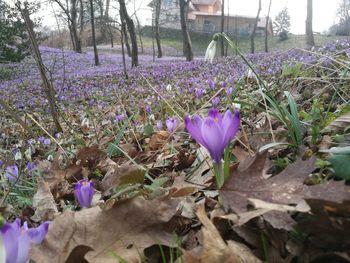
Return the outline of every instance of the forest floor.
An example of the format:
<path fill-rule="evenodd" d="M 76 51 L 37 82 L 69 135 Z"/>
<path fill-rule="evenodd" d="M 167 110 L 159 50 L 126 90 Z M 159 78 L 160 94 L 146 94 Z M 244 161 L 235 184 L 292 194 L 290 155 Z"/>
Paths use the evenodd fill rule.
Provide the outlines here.
<path fill-rule="evenodd" d="M 19 63 L 0 65 L 0 96 L 25 123 L 24 127 L 15 122 L 7 110 L 0 110 L 1 214 L 10 223 L 17 217 L 32 227 L 49 220 L 48 232 L 43 244 L 31 246 L 30 257 L 36 262 L 174 262 L 350 262 L 350 186 L 346 183 L 350 178 L 350 42 L 342 39 L 312 50 L 298 49 L 268 53 L 248 54 L 245 61 L 238 57 L 217 58 L 211 63 L 198 59 L 187 63 L 181 58 L 167 57 L 153 61 L 151 56 L 140 56 L 140 67 L 132 68 L 127 57 L 128 78 L 124 75 L 121 56 L 103 52 L 100 57 L 101 66 L 95 67 L 92 53 L 77 54 L 71 51 L 42 47 L 41 51 L 48 75 L 55 89 L 63 133 L 55 130 L 34 60 L 30 57 Z M 203 118 L 213 113 L 213 107 L 223 115 L 227 110 L 240 112 L 240 126 L 235 138 L 227 146 L 223 157 L 225 181 L 222 187 L 217 186 L 212 158 L 212 145 L 203 142 L 203 138 L 216 142 L 224 139 L 211 136 L 208 128 L 201 121 L 201 137 L 188 130 L 184 120 L 197 114 Z M 83 178 L 95 183 L 91 208 L 81 208 L 82 204 L 74 191 L 74 185 Z M 215 127 L 225 121 L 216 113 L 215 118 L 208 117 Z"/>

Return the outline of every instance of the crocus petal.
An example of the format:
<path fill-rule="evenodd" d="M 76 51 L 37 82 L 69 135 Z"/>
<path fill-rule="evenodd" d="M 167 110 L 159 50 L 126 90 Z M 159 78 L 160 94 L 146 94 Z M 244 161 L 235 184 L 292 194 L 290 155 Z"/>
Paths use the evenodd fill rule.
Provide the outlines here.
<path fill-rule="evenodd" d="M 211 108 L 208 114 L 208 117 L 210 117 L 214 119 L 217 123 L 221 124 L 222 122 L 222 116 L 217 109 L 218 108 Z"/>
<path fill-rule="evenodd" d="M 217 121 L 210 117 L 207 117 L 203 122 L 201 130 L 203 139 L 206 143 L 207 147 L 206 147 L 212 157 L 216 163 L 220 163 L 223 153 L 225 145 L 223 145 L 223 132 L 220 126 Z"/>
<path fill-rule="evenodd" d="M 226 146 L 229 143 L 232 138 L 234 138 L 234 137 L 238 131 L 240 126 L 240 116 L 239 111 L 235 111 L 233 117 L 232 114 L 228 109 L 225 114 L 223 120 L 223 124 L 222 122 L 224 136 L 223 137 L 223 142 Z"/>
<path fill-rule="evenodd" d="M 29 230 L 27 232 L 31 241 L 36 244 L 41 244 L 43 241 L 48 231 L 49 223 L 50 222 L 46 221 L 36 228 L 27 229 Z"/>
<path fill-rule="evenodd" d="M 18 243 L 18 236 L 14 230 L 11 224 L 5 224 L 1 229 L 1 233 L 6 253 L 6 263 L 16 263 L 17 261 L 19 244 Z"/>
<path fill-rule="evenodd" d="M 76 183 L 74 189 L 75 195 L 81 207 L 83 207 L 87 208 L 91 207 L 91 204 L 94 192 L 94 186 L 93 182 L 87 182 L 87 180 L 80 180 L 80 181 Z"/>
<path fill-rule="evenodd" d="M 82 192 L 83 202 L 86 208 L 87 207 L 91 207 L 91 204 L 93 196 L 93 188 L 91 188 L 90 183 L 89 181 L 86 185 L 82 186 L 81 190 Z"/>
<path fill-rule="evenodd" d="M 14 222 L 13 220 L 13 223 L 10 224 L 12 229 L 17 236 L 19 236 L 21 232 L 21 220 L 18 218 L 16 218 Z"/>
<path fill-rule="evenodd" d="M 25 231 L 24 230 L 18 238 L 18 247 L 19 247 L 17 259 L 17 263 L 27 263 L 29 259 L 30 240 L 30 238 L 27 232 Z"/>
<path fill-rule="evenodd" d="M 187 116 L 185 118 L 185 126 L 187 130 L 191 135 L 197 142 L 205 147 L 208 147 L 203 139 L 201 129 L 203 121 L 200 116 L 196 115 L 195 115 L 192 120 Z"/>

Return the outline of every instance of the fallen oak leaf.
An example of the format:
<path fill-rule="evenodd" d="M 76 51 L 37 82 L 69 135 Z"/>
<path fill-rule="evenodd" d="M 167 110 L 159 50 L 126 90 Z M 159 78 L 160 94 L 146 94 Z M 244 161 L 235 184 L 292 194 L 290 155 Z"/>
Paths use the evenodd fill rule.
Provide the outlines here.
<path fill-rule="evenodd" d="M 176 242 L 173 235 L 164 231 L 162 228 L 163 224 L 167 222 L 175 215 L 177 206 L 179 201 L 174 199 L 156 199 L 148 201 L 141 197 L 137 197 L 132 199 L 122 201 L 112 208 L 104 211 L 97 207 L 82 210 L 78 212 L 66 211 L 55 219 L 50 225 L 49 231 L 43 244 L 32 248 L 30 255 L 32 259 L 38 263 L 61 263 L 66 262 L 67 258 L 73 260 L 75 256 L 72 252 L 78 247 L 84 247 L 86 252 L 85 256 L 86 262 L 103 263 L 116 262 L 116 258 L 113 257 L 110 252 L 114 252 L 129 262 L 141 262 L 140 254 L 143 254 L 143 249 L 154 244 L 174 245 Z M 82 256 L 80 252 L 79 257 Z"/>
<path fill-rule="evenodd" d="M 225 208 L 233 210 L 236 213 L 240 213 L 248 211 L 248 198 L 253 198 L 278 204 L 297 204 L 303 200 L 305 196 L 303 194 L 309 187 L 303 184 L 303 183 L 306 178 L 314 169 L 315 158 L 311 158 L 305 161 L 299 160 L 288 166 L 279 174 L 268 179 L 264 179 L 262 173 L 265 163 L 266 157 L 266 153 L 256 155 L 256 156 L 240 164 L 237 170 L 234 171 L 226 182 L 221 190 Z"/>
<path fill-rule="evenodd" d="M 110 166 L 109 169 L 100 184 L 100 186 L 104 196 L 108 195 L 111 189 L 112 189 L 118 185 L 125 184 L 142 184 L 144 181 L 145 170 L 140 168 L 139 166 L 124 164 L 126 165 L 116 166 Z"/>
<path fill-rule="evenodd" d="M 35 213 L 31 218 L 32 220 L 36 222 L 49 220 L 53 220 L 54 217 L 58 212 L 57 206 L 56 206 L 54 198 L 50 190 L 48 183 L 43 180 L 44 179 L 39 178 L 38 181 L 38 187 L 37 191 L 33 197 L 33 207 L 35 211 Z"/>
<path fill-rule="evenodd" d="M 201 230 L 203 234 L 203 247 L 201 251 L 197 250 L 195 254 L 187 251 L 186 250 L 182 259 L 184 263 L 203 263 L 210 262 L 217 263 L 221 262 L 240 263 L 260 263 L 261 261 L 253 255 L 249 249 L 245 246 L 237 242 L 231 240 L 227 241 L 227 245 L 220 235 L 214 224 L 210 221 L 205 212 L 204 207 L 200 206 L 198 209 L 196 214 L 199 219 L 203 225 Z"/>
<path fill-rule="evenodd" d="M 321 133 L 328 133 L 329 131 L 334 134 L 340 132 L 347 127 L 350 126 L 350 112 L 347 112 L 334 120 L 322 130 L 321 129 Z"/>

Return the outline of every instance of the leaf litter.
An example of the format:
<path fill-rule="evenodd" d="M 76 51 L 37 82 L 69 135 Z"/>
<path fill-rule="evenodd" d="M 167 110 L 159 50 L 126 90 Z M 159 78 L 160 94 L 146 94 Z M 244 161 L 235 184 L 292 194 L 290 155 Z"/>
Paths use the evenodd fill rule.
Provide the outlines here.
<path fill-rule="evenodd" d="M 291 109 L 278 85 L 289 87 L 296 100 L 301 120 L 300 131 L 291 130 L 291 120 L 284 120 L 269 106 L 267 111 L 262 109 L 263 101 L 259 97 L 260 88 L 254 79 L 242 76 L 234 81 L 239 96 L 233 98 L 242 101 L 242 125 L 236 141 L 230 145 L 229 176 L 221 189 L 217 190 L 209 154 L 189 137 L 181 124 L 175 132 L 154 124 L 159 120 L 162 125 L 169 119 L 186 112 L 206 114 L 209 109 L 206 105 L 220 86 L 231 85 L 228 72 L 210 76 L 217 68 L 233 62 L 223 59 L 209 66 L 200 62 L 193 63 L 186 74 L 183 67 L 163 65 L 151 71 L 160 78 L 150 77 L 157 90 L 178 112 L 162 101 L 134 75 L 131 82 L 124 83 L 121 76 L 75 78 L 74 84 L 87 83 L 102 87 L 117 83 L 121 87 L 132 86 L 133 90 L 121 91 L 122 103 L 116 105 L 110 94 L 81 98 L 82 107 L 62 113 L 68 122 L 63 124 L 65 131 L 56 143 L 44 144 L 33 138 L 34 142 L 28 143 L 15 131 L 16 125 L 4 115 L 4 134 L 14 134 L 1 142 L 4 147 L 0 154 L 7 164 L 13 164 L 11 149 L 6 142 L 13 141 L 16 161 L 33 161 L 37 166 L 31 178 L 23 162 L 20 167 L 22 174 L 16 187 L 1 183 L 7 204 L 1 204 L 4 217 L 11 222 L 17 215 L 34 226 L 46 220 L 51 220 L 47 236 L 41 245 L 32 246 L 30 256 L 36 262 L 252 262 L 327 262 L 340 258 L 349 261 L 350 193 L 348 183 L 349 111 L 343 97 L 330 100 L 329 95 L 332 89 L 323 87 L 321 81 L 309 82 L 308 77 L 315 78 L 315 74 L 331 74 L 315 64 L 302 73 L 262 75 L 273 95 L 286 109 Z M 80 209 L 74 193 L 74 184 L 83 178 L 94 183 L 95 189 L 91 208 Z M 220 111 L 231 107 L 233 97 L 225 96 L 222 91 Z M 262 72 L 268 68 L 262 61 L 272 59 L 251 56 L 251 59 Z M 34 117 L 50 129 L 46 114 L 38 112 Z M 195 92 L 201 88 L 193 84 L 199 81 L 206 89 L 202 98 L 196 97 Z M 304 59 L 308 56 L 302 51 L 290 51 L 289 56 Z M 150 115 L 139 106 L 160 104 Z M 163 91 L 160 83 L 174 82 L 174 90 Z M 346 70 L 340 62 L 328 66 L 334 71 Z M 303 137 L 299 146 L 290 140 L 294 135 Z M 335 61 L 347 58 L 343 51 L 334 55 Z M 307 89 L 311 89 L 315 99 L 308 96 Z M 332 80 L 337 85 L 341 82 L 339 77 Z M 192 90 L 187 93 L 176 86 Z M 288 65 L 284 65 L 283 72 L 288 72 Z"/>

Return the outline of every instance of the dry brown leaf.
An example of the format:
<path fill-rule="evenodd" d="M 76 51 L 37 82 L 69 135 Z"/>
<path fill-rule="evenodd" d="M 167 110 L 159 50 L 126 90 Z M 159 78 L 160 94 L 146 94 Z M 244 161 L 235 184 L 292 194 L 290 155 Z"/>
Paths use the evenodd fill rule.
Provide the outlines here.
<path fill-rule="evenodd" d="M 112 251 L 129 262 L 141 262 L 140 256 L 145 248 L 155 244 L 161 244 L 170 246 L 175 245 L 176 241 L 171 233 L 168 233 L 163 230 L 163 224 L 169 221 L 175 215 L 178 200 L 172 199 L 157 199 L 149 201 L 141 197 L 123 201 L 107 211 L 102 211 L 99 206 L 77 212 L 67 211 L 60 215 L 50 224 L 49 231 L 42 245 L 31 248 L 31 258 L 38 263 L 65 263 L 68 257 L 73 262 L 81 262 L 82 253 L 73 254 L 77 251 L 81 251 L 79 247 L 84 249 L 87 262 L 102 263 L 113 263 L 117 262 L 116 258 L 111 255 Z"/>
<path fill-rule="evenodd" d="M 226 244 L 213 224 L 207 216 L 203 207 L 199 207 L 199 208 L 196 214 L 199 219 L 203 225 L 202 227 L 203 239 L 203 247 L 202 251 L 196 251 L 197 256 L 195 253 L 185 252 L 183 259 L 183 263 L 205 263 L 209 262 L 214 263 L 257 263 L 261 261 L 253 255 L 249 249 L 242 244 L 230 240 Z"/>
<path fill-rule="evenodd" d="M 36 222 L 49 220 L 53 220 L 54 216 L 58 213 L 58 210 L 56 206 L 54 198 L 50 190 L 48 183 L 43 180 L 44 179 L 39 179 L 38 182 L 38 188 L 36 193 L 33 197 L 33 207 L 35 211 L 35 213 L 32 217 L 31 219 Z"/>
<path fill-rule="evenodd" d="M 130 184 L 143 183 L 144 179 L 145 170 L 141 169 L 141 168 L 134 165 L 128 165 L 126 164 L 118 167 L 116 166 L 109 166 L 110 169 L 107 172 L 100 184 L 103 195 L 108 195 L 108 191 L 116 186 L 116 185 L 121 184 Z"/>
<path fill-rule="evenodd" d="M 153 151 L 157 150 L 163 147 L 167 142 L 169 137 L 169 133 L 166 131 L 160 131 L 152 135 L 149 142 L 149 149 Z"/>
<path fill-rule="evenodd" d="M 322 130 L 321 133 L 326 133 L 329 131 L 331 131 L 331 133 L 336 133 L 340 132 L 347 127 L 350 126 L 350 112 L 347 112 L 339 117 L 333 121 Z"/>
<path fill-rule="evenodd" d="M 79 151 L 77 154 L 77 158 L 80 162 L 80 165 L 85 167 L 86 166 L 90 168 L 88 169 L 94 169 L 99 162 L 107 156 L 105 152 L 101 151 L 97 145 L 90 147 L 85 147 L 79 150 Z"/>
<path fill-rule="evenodd" d="M 224 185 L 221 191 L 223 195 L 224 205 L 237 213 L 247 212 L 248 198 L 253 198 L 262 200 L 268 202 L 272 202 L 278 204 L 297 204 L 303 200 L 305 196 L 306 191 L 309 195 L 308 186 L 304 185 L 303 183 L 307 176 L 316 168 L 314 167 L 315 157 L 305 161 L 300 160 L 288 166 L 279 174 L 269 179 L 264 179 L 262 175 L 266 159 L 266 153 L 264 154 L 260 154 L 255 157 L 245 161 L 240 164 L 237 170 L 232 173 L 230 177 Z"/>

